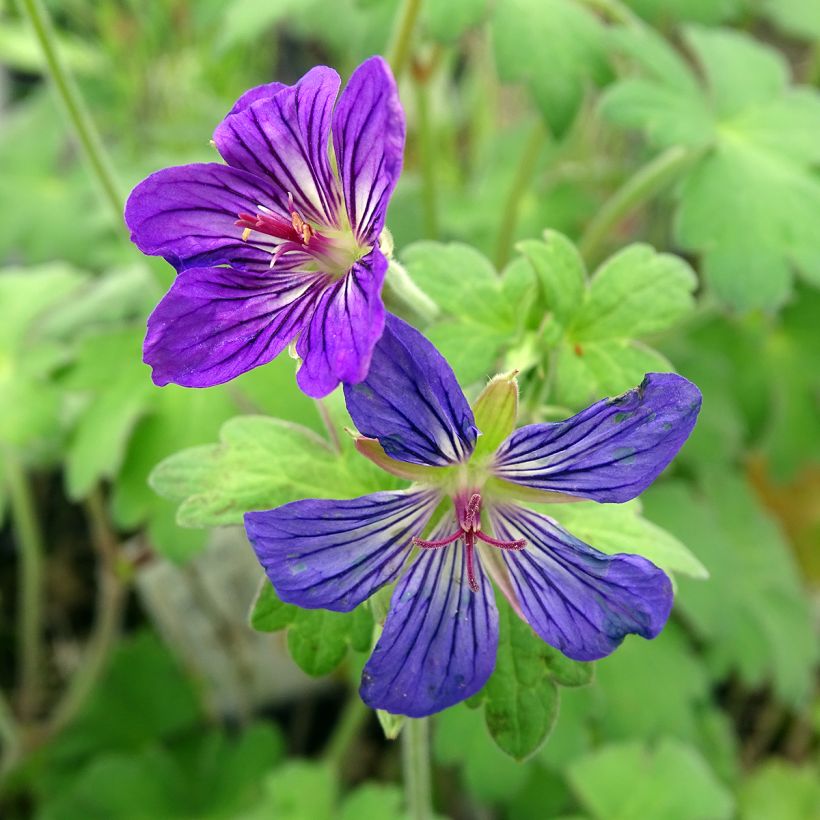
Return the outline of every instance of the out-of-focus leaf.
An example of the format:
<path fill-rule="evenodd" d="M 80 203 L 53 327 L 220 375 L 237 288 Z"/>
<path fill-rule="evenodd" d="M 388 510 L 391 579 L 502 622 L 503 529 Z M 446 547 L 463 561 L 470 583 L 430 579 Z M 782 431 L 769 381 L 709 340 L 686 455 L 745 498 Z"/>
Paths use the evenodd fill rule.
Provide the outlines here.
<path fill-rule="evenodd" d="M 29 269 L 7 269 L 0 272 L 0 407 L 0 441 L 34 459 L 47 452 L 52 441 L 56 441 L 62 433 L 60 415 L 62 399 L 53 379 L 53 372 L 70 357 L 70 351 L 43 333 L 43 326 L 50 310 L 78 290 L 86 276 L 61 262 Z"/>
<path fill-rule="evenodd" d="M 338 814 L 338 820 L 405 820 L 409 817 L 404 811 L 405 797 L 401 788 L 391 784 L 384 784 L 368 783 L 357 788 L 345 797 Z"/>
<path fill-rule="evenodd" d="M 648 21 L 660 25 L 681 22 L 695 22 L 708 25 L 712 25 L 727 21 L 737 16 L 744 9 L 744 0 L 625 0 L 625 5 L 631 7 L 642 17 Z"/>
<path fill-rule="evenodd" d="M 214 440 L 222 423 L 232 416 L 236 409 L 228 388 L 220 387 L 203 390 L 188 390 L 171 385 L 152 391 L 152 405 L 138 423 L 130 439 L 123 463 L 115 484 L 113 498 L 113 515 L 119 526 L 127 529 L 146 525 L 151 542 L 165 555 L 175 560 L 185 560 L 204 546 L 205 533 L 179 528 L 175 522 L 175 504 L 156 495 L 148 483 L 148 476 L 157 464 L 171 454 L 185 448 Z"/>
<path fill-rule="evenodd" d="M 719 469 L 703 474 L 703 496 L 696 495 L 684 485 L 668 482 L 651 489 L 642 497 L 648 516 L 682 538 L 710 572 L 709 583 L 695 583 L 680 578 L 678 604 L 706 646 L 705 653 L 715 677 L 722 678 L 734 671 L 751 687 L 772 683 L 778 696 L 788 703 L 800 705 L 811 691 L 818 646 L 813 632 L 810 608 L 788 547 L 774 522 L 764 513 L 743 481 Z"/>
<path fill-rule="evenodd" d="M 542 505 L 540 509 L 545 514 L 554 518 L 576 536 L 597 549 L 608 554 L 633 553 L 644 556 L 668 573 L 681 574 L 700 579 L 708 578 L 708 572 L 701 562 L 679 539 L 641 516 L 641 501 L 635 500 L 621 504 L 609 504 L 603 505 L 592 502 Z"/>
<path fill-rule="evenodd" d="M 810 41 L 820 38 L 820 4 L 813 0 L 764 0 L 763 7 L 764 13 L 784 31 Z"/>
<path fill-rule="evenodd" d="M 121 465 L 130 435 L 138 420 L 150 405 L 154 388 L 149 379 L 147 370 L 141 361 L 143 328 L 127 328 L 86 336 L 81 343 L 77 355 L 77 362 L 64 383 L 68 389 L 86 395 L 88 404 L 75 425 L 66 455 L 66 483 L 68 496 L 75 499 L 84 497 L 98 481 L 115 477 Z"/>
<path fill-rule="evenodd" d="M 616 36 L 615 45 L 635 60 L 647 77 L 629 78 L 609 89 L 602 102 L 603 114 L 622 127 L 643 129 L 650 142 L 659 148 L 682 143 L 700 151 L 678 190 L 680 203 L 675 224 L 677 239 L 684 248 L 702 253 L 705 274 L 715 293 L 728 305 L 739 309 L 764 308 L 780 308 L 790 293 L 794 268 L 812 283 L 820 281 L 820 240 L 811 217 L 820 207 L 820 186 L 813 171 L 820 163 L 820 144 L 813 136 L 820 128 L 820 93 L 815 89 L 789 86 L 788 66 L 780 53 L 737 31 L 691 27 L 686 30 L 686 41 L 706 76 L 703 85 L 664 41 L 649 30 L 622 30 Z"/>
<path fill-rule="evenodd" d="M 820 816 L 820 772 L 816 767 L 809 765 L 800 767 L 777 761 L 772 761 L 765 764 L 741 784 L 738 801 L 740 816 L 744 820 L 768 820 L 773 817 L 779 820 L 804 820 L 808 818 Z"/>
<path fill-rule="evenodd" d="M 436 760 L 446 766 L 459 766 L 467 788 L 471 794 L 484 801 L 510 800 L 527 779 L 527 770 L 506 754 L 493 742 L 480 712 L 460 704 L 443 712 L 437 719 L 434 725 L 435 731 L 433 747 Z"/>
<path fill-rule="evenodd" d="M 237 815 L 236 820 L 269 820 L 274 817 L 278 820 L 333 820 L 337 788 L 332 770 L 323 764 L 297 760 L 291 760 L 268 776 L 264 783 L 264 795 L 258 806 L 251 810 Z"/>
<path fill-rule="evenodd" d="M 648 749 L 638 742 L 607 746 L 586 756 L 569 767 L 570 784 L 592 816 L 601 820 L 623 820 L 634 817 L 656 818 L 662 820 L 728 820 L 733 816 L 734 801 L 730 792 L 715 776 L 697 750 L 676 740 L 666 739 L 653 749 Z"/>
<path fill-rule="evenodd" d="M 10 68 L 22 72 L 47 74 L 47 67 L 42 49 L 31 27 L 22 21 L 9 20 L 4 18 L 0 27 L 0 63 Z M 61 58 L 72 72 L 77 75 L 97 73 L 102 68 L 101 52 L 93 46 L 58 30 L 54 35 Z"/>
<path fill-rule="evenodd" d="M 529 89 L 551 129 L 559 136 L 565 132 L 573 120 L 588 85 L 603 82 L 608 76 L 604 32 L 597 18 L 580 5 L 567 0 L 501 0 L 496 3 L 491 23 L 494 53 L 500 77 L 504 82 L 522 82 Z"/>
<path fill-rule="evenodd" d="M 456 40 L 465 32 L 481 23 L 488 14 L 488 0 L 452 0 L 446 3 L 436 2 L 424 4 L 422 8 L 422 21 L 427 31 L 433 39 L 446 43 L 450 43 Z"/>

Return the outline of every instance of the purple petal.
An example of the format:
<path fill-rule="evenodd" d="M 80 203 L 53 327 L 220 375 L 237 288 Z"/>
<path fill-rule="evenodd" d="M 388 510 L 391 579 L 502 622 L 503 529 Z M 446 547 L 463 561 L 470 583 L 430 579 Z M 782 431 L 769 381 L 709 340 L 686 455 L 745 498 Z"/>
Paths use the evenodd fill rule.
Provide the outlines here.
<path fill-rule="evenodd" d="M 511 505 L 498 505 L 489 510 L 496 534 L 505 539 L 525 538 L 529 544 L 521 551 L 502 553 L 518 603 L 527 620 L 541 638 L 574 660 L 592 660 L 606 656 L 616 649 L 627 634 L 634 633 L 646 638 L 654 638 L 666 624 L 673 602 L 673 594 L 670 579 L 651 562 L 639 556 L 626 554 L 606 555 L 581 542 L 550 519 L 525 508 Z"/>
<path fill-rule="evenodd" d="M 304 218 L 321 226 L 337 226 L 340 201 L 338 186 L 329 164 L 328 149 L 332 111 L 340 81 L 335 71 L 326 67 L 316 67 L 306 74 L 296 85 L 283 88 L 275 96 L 261 99 L 241 110 L 226 117 L 214 132 L 214 140 L 220 153 L 229 165 L 271 180 L 274 191 L 274 203 L 278 210 L 288 212 L 288 194 L 293 196 L 294 207 Z"/>
<path fill-rule="evenodd" d="M 384 585 L 395 579 L 407 559 L 411 539 L 422 531 L 439 500 L 437 492 L 381 492 L 350 500 L 305 500 L 293 502 L 269 511 L 246 513 L 245 518 L 246 533 L 261 563 L 281 600 L 307 608 L 322 608 L 338 611 L 350 611 Z"/>
<path fill-rule="evenodd" d="M 317 306 L 307 330 L 300 336 L 296 351 L 304 361 L 297 375 L 298 386 L 309 396 L 320 398 L 332 392 L 340 382 L 353 383 L 361 382 L 367 374 L 375 345 L 384 330 L 385 312 L 380 293 L 388 261 L 378 249 L 374 248 L 367 256 L 354 264 L 349 273 L 327 288 Z"/>
<path fill-rule="evenodd" d="M 228 116 L 240 112 L 259 100 L 269 99 L 288 87 L 287 85 L 277 82 L 272 82 L 251 88 L 240 96 L 228 113 Z"/>
<path fill-rule="evenodd" d="M 624 502 L 637 496 L 650 485 L 675 456 L 692 431 L 700 409 L 702 397 L 697 387 L 683 377 L 668 373 L 648 373 L 640 386 L 618 397 L 597 402 L 573 417 L 558 423 L 528 425 L 514 432 L 499 448 L 493 469 L 496 476 L 541 491 L 552 491 L 603 502 Z"/>
<path fill-rule="evenodd" d="M 367 378 L 359 384 L 345 385 L 345 397 L 348 410 L 361 435 L 378 439 L 388 456 L 401 461 L 438 466 L 464 461 L 472 452 L 477 436 L 473 413 L 448 363 L 422 334 L 395 316 L 388 314 L 383 335 L 375 347 Z"/>
<path fill-rule="evenodd" d="M 480 591 L 472 592 L 468 582 L 464 547 L 459 543 L 444 548 L 422 550 L 394 592 L 383 632 L 363 672 L 360 693 L 363 701 L 372 708 L 413 717 L 422 717 L 442 710 L 470 697 L 482 688 L 494 668 L 498 642 L 498 616 L 491 583 L 483 574 L 478 555 L 474 564 Z"/>
<path fill-rule="evenodd" d="M 191 268 L 180 273 L 171 288 L 149 318 L 143 358 L 153 369 L 153 380 L 158 386 L 171 382 L 189 387 L 205 387 L 225 382 L 276 357 L 307 321 L 306 317 L 320 294 L 323 281 L 314 274 L 274 272 L 262 275 L 225 268 Z"/>
<path fill-rule="evenodd" d="M 257 204 L 272 205 L 272 189 L 267 179 L 215 163 L 169 167 L 150 175 L 131 192 L 125 207 L 125 220 L 131 231 L 132 240 L 144 254 L 164 256 L 179 269 L 225 263 L 244 270 L 267 270 L 275 246 L 274 240 L 256 233 L 252 241 L 243 242 L 241 229 L 234 224 L 240 212 L 257 212 Z"/>
<path fill-rule="evenodd" d="M 405 138 L 405 119 L 394 78 L 387 63 L 380 57 L 372 57 L 359 66 L 350 79 L 340 99 L 333 117 L 333 140 L 349 221 L 362 244 L 375 244 L 382 230 L 389 200 L 401 172 Z"/>

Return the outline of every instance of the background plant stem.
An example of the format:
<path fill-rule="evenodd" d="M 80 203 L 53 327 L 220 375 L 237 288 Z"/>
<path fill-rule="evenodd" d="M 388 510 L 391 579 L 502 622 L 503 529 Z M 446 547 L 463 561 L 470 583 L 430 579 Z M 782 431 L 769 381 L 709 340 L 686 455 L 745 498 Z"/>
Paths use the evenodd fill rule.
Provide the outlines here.
<path fill-rule="evenodd" d="M 415 24 L 422 5 L 421 0 L 404 0 L 397 15 L 392 39 L 387 51 L 388 61 L 397 80 L 402 74 L 407 62 L 410 52 Z"/>
<path fill-rule="evenodd" d="M 436 186 L 436 156 L 429 111 L 429 71 L 422 69 L 413 73 L 417 114 L 419 160 L 422 180 L 422 197 L 425 238 L 433 240 L 438 239 L 438 212 Z"/>
<path fill-rule="evenodd" d="M 539 120 L 535 124 L 525 145 L 504 205 L 496 246 L 495 264 L 500 271 L 509 259 L 520 211 L 520 206 L 524 196 L 529 189 L 532 176 L 535 171 L 541 151 L 546 141 L 547 133 L 544 123 Z"/>
<path fill-rule="evenodd" d="M 603 246 L 613 230 L 630 213 L 669 185 L 695 157 L 696 153 L 682 146 L 673 146 L 637 170 L 608 200 L 589 223 L 579 243 L 579 248 L 584 259 L 591 265 L 598 261 Z"/>
<path fill-rule="evenodd" d="M 371 714 L 371 710 L 362 702 L 357 693 L 353 692 L 348 699 L 325 749 L 325 757 L 338 773 L 343 770 L 353 743 L 359 735 L 366 721 Z"/>
<path fill-rule="evenodd" d="M 53 25 L 49 14 L 41 0 L 18 0 L 18 5 L 24 17 L 28 19 L 46 60 L 49 75 L 58 97 L 73 128 L 76 138 L 108 204 L 117 225 L 121 227 L 123 198 L 112 166 L 93 121 L 88 112 L 81 94 L 58 52 Z"/>
<path fill-rule="evenodd" d="M 401 736 L 404 786 L 408 816 L 412 820 L 431 820 L 433 815 L 431 793 L 429 729 L 429 718 L 406 719 Z"/>
<path fill-rule="evenodd" d="M 18 637 L 19 711 L 24 720 L 35 715 L 39 702 L 42 655 L 43 561 L 44 547 L 28 476 L 14 453 L 6 452 L 4 456 L 5 478 L 8 491 L 11 516 L 19 557 L 18 562 L 18 600 L 17 613 Z"/>
<path fill-rule="evenodd" d="M 119 568 L 120 550 L 118 540 L 109 523 L 102 491 L 97 487 L 90 494 L 84 503 L 93 547 L 97 555 L 98 586 L 94 625 L 82 659 L 55 708 L 49 722 L 49 732 L 54 735 L 67 726 L 80 711 L 106 669 L 110 655 L 120 631 L 127 589 L 126 583 Z"/>

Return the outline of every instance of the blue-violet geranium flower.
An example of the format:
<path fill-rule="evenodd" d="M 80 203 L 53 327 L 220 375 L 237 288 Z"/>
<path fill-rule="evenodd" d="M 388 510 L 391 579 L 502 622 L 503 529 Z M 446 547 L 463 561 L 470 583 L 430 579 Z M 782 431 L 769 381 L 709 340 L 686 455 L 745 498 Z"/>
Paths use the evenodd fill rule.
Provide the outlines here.
<path fill-rule="evenodd" d="M 390 314 L 365 381 L 344 387 L 348 410 L 361 435 L 355 446 L 387 471 L 415 482 L 408 490 L 374 494 L 350 500 L 304 500 L 245 516 L 247 534 L 280 599 L 303 607 L 349 611 L 399 576 L 382 633 L 362 675 L 361 697 L 371 707 L 415 717 L 437 712 L 478 692 L 493 670 L 498 640 L 498 616 L 490 577 L 540 638 L 575 660 L 593 660 L 610 654 L 630 632 L 652 639 L 663 629 L 672 605 L 672 585 L 663 571 L 641 556 L 601 553 L 571 535 L 552 520 L 521 502 L 588 500 L 622 503 L 640 494 L 670 462 L 693 429 L 702 399 L 696 386 L 676 374 L 648 374 L 640 386 L 616 398 L 602 400 L 563 422 L 531 424 L 514 431 L 518 389 L 513 376 L 495 377 L 471 409 L 448 363 L 422 334 Z M 419 552 L 404 575 L 400 576 L 415 545 Z"/>
<path fill-rule="evenodd" d="M 316 66 L 292 86 L 272 83 L 248 90 L 214 131 L 213 142 L 227 164 L 205 163 L 166 168 L 146 178 L 130 195 L 124 214 L 134 241 L 143 253 L 163 256 L 179 270 L 175 282 L 149 319 L 143 355 L 156 383 L 201 387 L 222 383 L 273 359 L 298 335 L 296 350 L 302 362 L 297 378 L 301 390 L 316 398 L 330 393 L 340 381 L 354 383 L 365 377 L 374 345 L 382 333 L 385 313 L 380 293 L 388 262 L 378 246 L 388 203 L 401 171 L 406 124 L 391 71 L 380 57 L 373 57 L 357 68 L 334 108 L 341 80 L 333 69 Z"/>

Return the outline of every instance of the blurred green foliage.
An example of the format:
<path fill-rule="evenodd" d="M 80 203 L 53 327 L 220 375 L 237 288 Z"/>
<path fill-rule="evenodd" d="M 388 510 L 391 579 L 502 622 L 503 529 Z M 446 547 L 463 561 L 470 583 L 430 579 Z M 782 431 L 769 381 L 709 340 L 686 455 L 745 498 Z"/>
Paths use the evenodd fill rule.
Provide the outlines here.
<path fill-rule="evenodd" d="M 495 371 L 520 370 L 523 420 L 552 420 L 635 385 L 647 370 L 677 370 L 697 383 L 705 394 L 701 421 L 679 460 L 642 501 L 621 506 L 561 505 L 549 511 L 575 533 L 606 552 L 639 552 L 674 574 L 678 595 L 672 623 L 654 643 L 632 640 L 593 668 L 568 661 L 541 643 L 505 608 L 497 670 L 480 695 L 434 719 L 435 801 L 441 816 L 610 820 L 806 820 L 820 815 L 820 720 L 817 607 L 820 578 L 820 234 L 815 223 L 820 204 L 820 2 L 804 0 L 423 0 L 400 90 L 409 121 L 406 167 L 388 214 L 399 265 L 430 300 L 430 316 L 411 317 L 448 357 L 471 398 Z M 140 257 L 108 210 L 46 83 L 46 63 L 29 27 L 9 0 L 0 11 L 0 467 L 22 466 L 29 476 L 48 542 L 45 703 L 23 739 L 1 735 L 13 764 L 0 787 L 2 816 L 47 818 L 256 818 L 360 820 L 404 817 L 395 749 L 358 733 L 346 747 L 363 761 L 352 778 L 330 753 L 296 754 L 287 723 L 266 712 L 237 728 L 204 711 L 201 689 L 154 634 L 145 612 L 132 599 L 125 637 L 111 641 L 108 669 L 65 730 L 50 736 L 47 715 L 79 664 L 59 656 L 66 635 L 95 636 L 91 547 L 81 513 L 102 496 L 107 528 L 119 541 L 137 535 L 141 556 L 120 555 L 113 576 L 127 587 L 145 554 L 183 564 L 203 552 L 209 528 L 240 523 L 243 512 L 308 496 L 338 498 L 402 485 L 357 455 L 347 436 L 332 442 L 313 403 L 297 391 L 288 355 L 221 388 L 154 388 L 139 355 L 145 320 L 173 276 L 164 261 Z M 114 161 L 123 192 L 157 167 L 217 158 L 208 141 L 214 127 L 243 89 L 275 78 L 290 83 L 316 62 L 334 65 L 344 77 L 367 55 L 388 51 L 402 3 L 391 0 L 49 0 L 60 52 L 73 73 Z M 354 681 L 383 614 L 381 601 L 347 614 L 299 611 L 262 586 L 248 620 L 260 632 L 285 631 L 291 657 L 309 675 Z M 2 690 L 15 688 L 16 518 L 0 481 L 0 641 Z M 336 395 L 323 411 L 336 434 L 351 423 Z"/>

